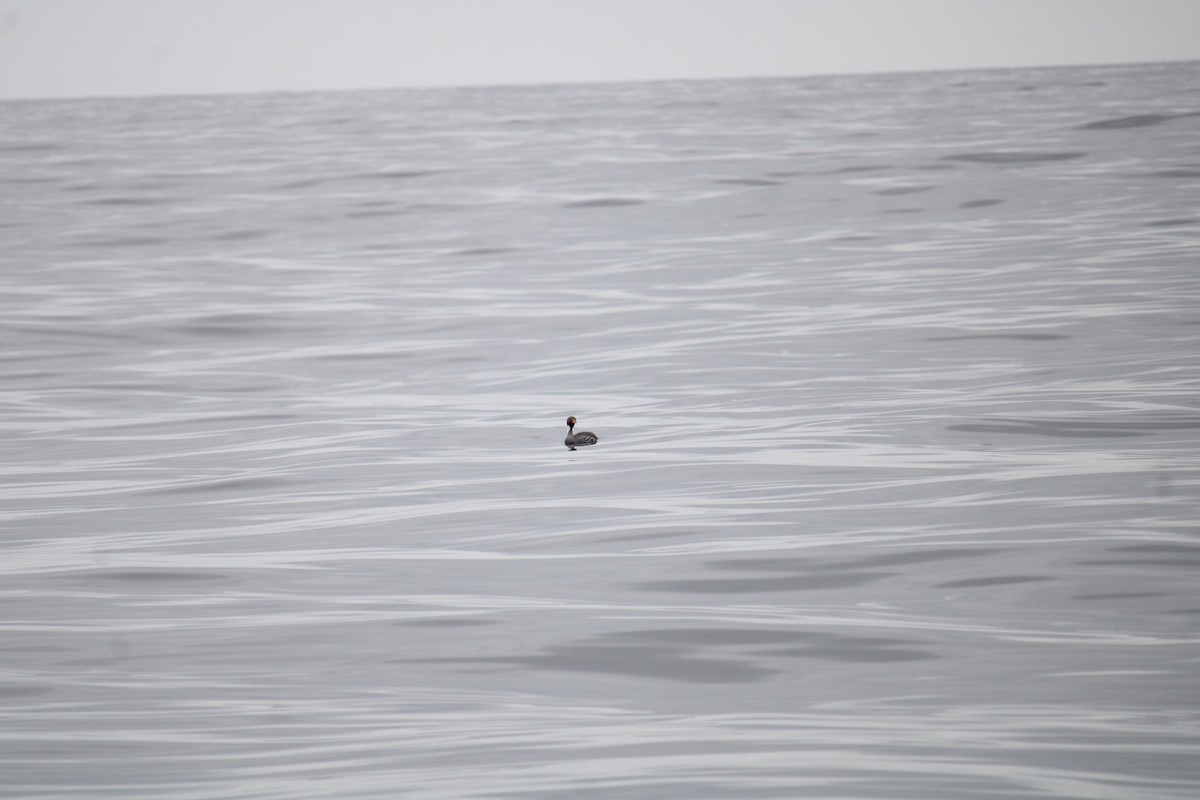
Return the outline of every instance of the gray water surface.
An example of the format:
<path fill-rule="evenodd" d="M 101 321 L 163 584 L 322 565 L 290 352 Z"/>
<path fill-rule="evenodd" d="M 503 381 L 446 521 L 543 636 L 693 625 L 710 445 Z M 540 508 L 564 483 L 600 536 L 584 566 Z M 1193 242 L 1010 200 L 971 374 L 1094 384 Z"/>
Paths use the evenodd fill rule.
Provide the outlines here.
<path fill-rule="evenodd" d="M 0 794 L 30 798 L 556 798 L 1194 798 L 1200 790 L 1200 64 L 708 82 L 4 103 L 0 107 Z M 573 453 L 562 445 L 568 413 L 601 440 Z"/>

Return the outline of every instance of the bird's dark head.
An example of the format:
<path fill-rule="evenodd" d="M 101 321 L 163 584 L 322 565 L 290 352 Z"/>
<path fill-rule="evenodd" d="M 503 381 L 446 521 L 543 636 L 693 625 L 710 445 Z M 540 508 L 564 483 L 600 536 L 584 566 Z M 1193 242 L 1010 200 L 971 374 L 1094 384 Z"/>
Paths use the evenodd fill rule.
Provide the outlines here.
<path fill-rule="evenodd" d="M 569 427 L 573 427 L 576 423 L 576 418 L 573 416 L 568 416 L 566 423 Z"/>

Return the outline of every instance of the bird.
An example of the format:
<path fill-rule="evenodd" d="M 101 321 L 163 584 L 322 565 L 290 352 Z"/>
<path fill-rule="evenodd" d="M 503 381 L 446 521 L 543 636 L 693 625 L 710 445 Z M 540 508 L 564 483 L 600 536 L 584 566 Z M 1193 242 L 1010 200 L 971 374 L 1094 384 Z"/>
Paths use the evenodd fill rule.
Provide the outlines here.
<path fill-rule="evenodd" d="M 597 444 L 598 440 L 597 435 L 591 432 L 583 431 L 576 433 L 574 427 L 577 419 L 573 416 L 569 416 L 566 421 L 569 431 L 564 443 L 570 450 L 575 450 L 577 446 L 585 446 Z"/>

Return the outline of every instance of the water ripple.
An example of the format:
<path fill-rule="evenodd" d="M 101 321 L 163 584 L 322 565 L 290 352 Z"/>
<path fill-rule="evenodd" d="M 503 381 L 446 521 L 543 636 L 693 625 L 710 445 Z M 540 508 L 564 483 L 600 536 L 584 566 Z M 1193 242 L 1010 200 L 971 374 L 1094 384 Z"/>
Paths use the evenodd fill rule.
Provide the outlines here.
<path fill-rule="evenodd" d="M 0 679 L 0 787 L 25 797 L 160 798 L 458 797 L 1194 797 L 1200 784 L 1200 721 L 1193 698 L 1197 654 L 1198 343 L 1193 64 L 703 82 L 7 103 L 0 118 L 5 248 L 0 257 L 0 526 L 5 671 Z M 567 415 L 601 435 L 598 447 L 565 449 Z"/>

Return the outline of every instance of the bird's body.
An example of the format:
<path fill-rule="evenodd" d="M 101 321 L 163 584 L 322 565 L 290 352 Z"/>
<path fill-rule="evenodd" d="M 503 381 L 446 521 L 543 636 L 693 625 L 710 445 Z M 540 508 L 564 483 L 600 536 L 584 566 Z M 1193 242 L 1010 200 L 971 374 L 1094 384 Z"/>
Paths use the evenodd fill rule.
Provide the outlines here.
<path fill-rule="evenodd" d="M 575 432 L 574 427 L 576 423 L 576 419 L 573 415 L 567 418 L 568 434 L 564 443 L 570 450 L 574 450 L 578 447 L 582 446 L 595 445 L 598 441 L 598 437 L 594 433 L 586 431 Z"/>

